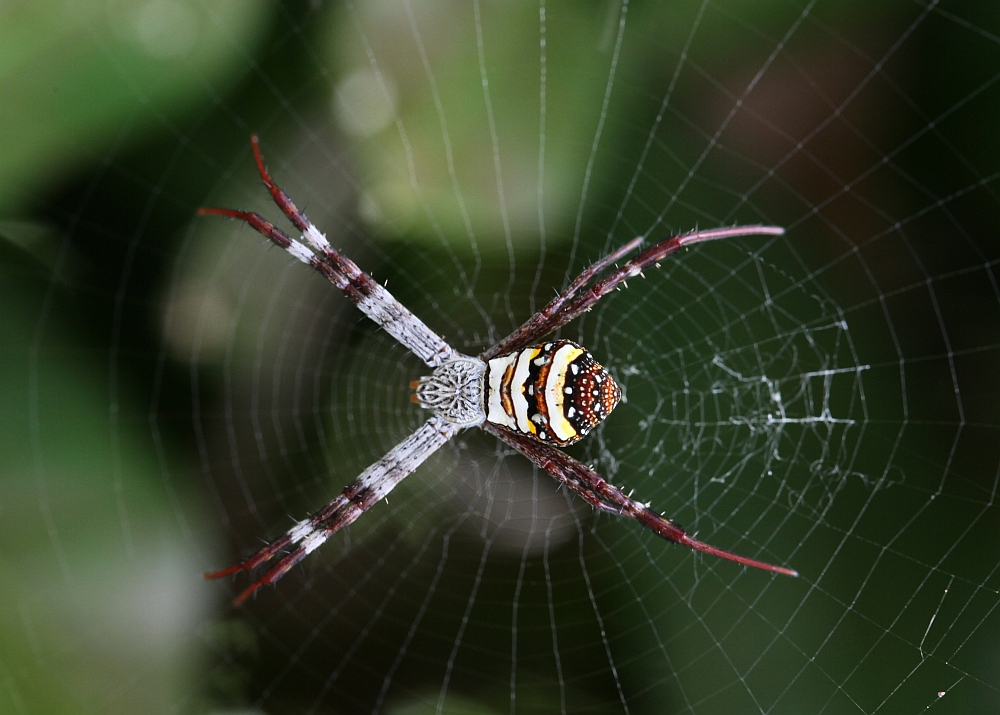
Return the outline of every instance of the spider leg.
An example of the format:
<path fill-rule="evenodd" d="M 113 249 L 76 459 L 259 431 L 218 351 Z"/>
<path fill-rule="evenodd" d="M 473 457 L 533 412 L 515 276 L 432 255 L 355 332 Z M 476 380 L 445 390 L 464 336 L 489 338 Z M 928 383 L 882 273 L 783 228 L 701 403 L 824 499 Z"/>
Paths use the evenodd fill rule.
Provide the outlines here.
<path fill-rule="evenodd" d="M 371 492 L 362 490 L 332 521 L 315 526 L 311 519 L 296 526 L 305 530 L 305 536 L 300 538 L 299 545 L 287 553 L 261 577 L 240 593 L 233 601 L 233 606 L 239 606 L 262 586 L 274 584 L 293 567 L 323 543 L 336 532 L 352 523 L 376 502 Z M 206 578 L 213 579 L 240 570 L 245 570 L 245 566 L 241 565 L 223 571 L 206 574 Z M 269 552 L 266 560 L 272 557 L 276 551 L 271 544 L 263 550 Z M 294 542 L 289 539 L 285 541 L 285 547 Z M 257 561 L 258 566 L 262 562 L 255 557 L 250 561 Z M 284 541 L 287 536 L 278 541 Z"/>
<path fill-rule="evenodd" d="M 480 358 L 484 360 L 512 352 L 533 343 L 592 308 L 597 301 L 624 281 L 642 272 L 644 268 L 657 263 L 683 248 L 696 243 L 725 238 L 750 235 L 783 235 L 784 228 L 772 226 L 736 226 L 695 232 L 671 237 L 654 245 L 620 268 L 608 274 L 582 293 L 579 292 L 612 263 L 635 250 L 642 242 L 641 238 L 634 239 L 583 271 L 566 290 L 499 343 L 482 354 Z"/>
<path fill-rule="evenodd" d="M 257 213 L 230 209 L 210 208 L 199 208 L 198 215 L 219 215 L 243 221 L 300 261 L 309 265 L 324 275 L 350 299 L 363 312 L 399 342 L 419 357 L 431 368 L 460 356 L 454 349 L 352 261 L 334 250 L 325 236 L 275 183 L 268 172 L 260 150 L 258 137 L 254 134 L 251 138 L 253 152 L 258 171 L 274 202 L 302 234 L 302 242 L 297 242 Z"/>
<path fill-rule="evenodd" d="M 536 454 L 529 454 L 527 450 L 533 450 L 538 445 L 545 446 L 537 440 L 524 437 L 519 433 L 486 420 L 481 426 L 482 429 L 514 447 L 551 476 L 558 482 L 572 490 L 595 509 L 620 514 L 618 509 L 603 501 L 595 492 L 582 488 L 579 482 L 571 474 L 554 463 L 549 454 L 542 449 Z M 552 449 L 553 452 L 562 453 Z"/>
<path fill-rule="evenodd" d="M 553 315 L 570 299 L 575 295 L 598 274 L 610 265 L 637 249 L 642 244 L 642 237 L 632 240 L 585 269 L 574 280 L 567 289 L 557 296 L 541 310 L 533 315 L 513 333 L 499 343 L 482 354 L 480 358 L 484 360 L 514 351 L 536 340 L 552 330 L 544 328 Z"/>
<path fill-rule="evenodd" d="M 691 538 L 682 527 L 652 510 L 647 506 L 635 501 L 601 477 L 597 472 L 550 445 L 541 442 L 504 427 L 487 422 L 482 425 L 483 429 L 509 444 L 560 482 L 570 488 L 595 508 L 631 518 L 665 539 L 693 549 L 744 565 L 771 572 L 791 576 L 799 576 L 796 571 L 732 553 Z"/>
<path fill-rule="evenodd" d="M 269 544 L 245 561 L 226 569 L 205 574 L 205 578 L 214 579 L 257 568 L 271 560 L 280 552 L 286 552 L 265 574 L 242 592 L 234 601 L 234 605 L 240 605 L 261 586 L 275 583 L 296 564 L 323 544 L 330 536 L 354 522 L 358 517 L 385 496 L 400 482 L 457 433 L 461 428 L 435 415 L 366 470 L 335 499 L 314 515 L 298 523 L 281 537 Z"/>

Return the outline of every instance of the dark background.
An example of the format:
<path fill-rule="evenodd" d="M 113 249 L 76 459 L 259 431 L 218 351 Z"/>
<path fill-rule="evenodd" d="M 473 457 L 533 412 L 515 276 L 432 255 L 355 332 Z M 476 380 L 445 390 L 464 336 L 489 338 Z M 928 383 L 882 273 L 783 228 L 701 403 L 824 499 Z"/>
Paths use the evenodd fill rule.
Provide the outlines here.
<path fill-rule="evenodd" d="M 132 1 L 86 3 L 49 0 L 0 9 L 0 570 L 0 710 L 7 712 L 700 712 L 994 712 L 1000 704 L 997 389 L 1000 303 L 996 274 L 1000 163 L 1000 8 L 984 2 L 879 2 L 385 3 Z M 586 342 L 624 383 L 629 400 L 599 434 L 572 452 L 640 492 L 709 542 L 800 570 L 794 582 L 693 556 L 623 523 L 595 517 L 478 432 L 465 433 L 349 532 L 239 611 L 226 603 L 247 581 L 205 585 L 198 574 L 238 560 L 315 508 L 422 420 L 405 389 L 422 367 L 319 279 L 235 223 L 193 217 L 198 205 L 232 205 L 277 215 L 251 165 L 248 135 L 257 131 L 276 179 L 344 251 L 461 350 L 474 353 L 502 337 L 586 264 L 631 238 L 740 222 L 785 225 L 785 238 L 704 245 L 605 303 L 562 334 Z M 776 380 L 789 411 L 783 428 L 763 428 L 778 404 L 761 375 Z"/>

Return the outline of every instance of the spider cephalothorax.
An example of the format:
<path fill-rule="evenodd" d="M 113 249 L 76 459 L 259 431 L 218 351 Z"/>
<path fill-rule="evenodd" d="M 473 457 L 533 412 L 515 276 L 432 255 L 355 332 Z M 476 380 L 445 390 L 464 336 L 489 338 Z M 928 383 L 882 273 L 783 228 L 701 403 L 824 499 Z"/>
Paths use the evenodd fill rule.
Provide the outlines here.
<path fill-rule="evenodd" d="M 486 364 L 478 358 L 467 356 L 462 356 L 449 360 L 438 367 L 430 374 L 410 383 L 415 392 L 411 399 L 422 407 L 432 410 L 448 422 L 460 427 L 478 426 L 485 419 L 484 400 L 485 391 L 484 378 L 486 371 Z"/>
<path fill-rule="evenodd" d="M 345 294 L 356 306 L 433 370 L 431 374 L 411 383 L 414 401 L 434 412 L 430 419 L 361 474 L 331 502 L 244 561 L 230 568 L 205 575 L 211 579 L 259 567 L 285 551 L 276 564 L 235 599 L 238 605 L 262 585 L 273 583 L 333 534 L 352 523 L 462 429 L 477 426 L 507 443 L 598 510 L 631 518 L 670 541 L 744 565 L 794 577 L 796 571 L 728 552 L 692 538 L 678 525 L 604 480 L 597 472 L 554 447 L 576 443 L 607 417 L 621 399 L 621 390 L 611 376 L 583 347 L 567 340 L 538 342 L 582 313 L 629 278 L 687 246 L 704 241 L 752 234 L 781 235 L 781 227 L 749 226 L 708 230 L 673 236 L 650 247 L 615 271 L 608 268 L 638 249 L 644 239 L 636 238 L 584 270 L 569 287 L 507 337 L 477 357 L 463 356 L 347 258 L 335 250 L 321 233 L 270 178 L 254 135 L 252 145 L 258 170 L 274 201 L 303 236 L 297 241 L 256 213 L 226 209 L 202 208 L 201 214 L 215 214 L 242 220 L 300 261 L 316 269 Z"/>

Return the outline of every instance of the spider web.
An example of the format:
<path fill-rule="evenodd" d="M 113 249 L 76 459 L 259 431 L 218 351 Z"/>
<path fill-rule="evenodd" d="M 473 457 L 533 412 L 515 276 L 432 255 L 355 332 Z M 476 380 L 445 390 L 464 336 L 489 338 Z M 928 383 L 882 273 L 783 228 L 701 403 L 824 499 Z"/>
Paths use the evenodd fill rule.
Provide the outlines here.
<path fill-rule="evenodd" d="M 1000 290 L 996 279 L 1000 12 L 989 3 L 684 0 L 673 3 L 492 2 L 247 3 L 237 18 L 226 2 L 125 1 L 11 11 L 10 31 L 57 44 L 50 63 L 28 63 L 30 48 L 9 42 L 7 90 L 23 102 L 4 119 L 19 148 L 3 160 L 4 378 L 0 545 L 3 601 L 0 704 L 2 712 L 617 712 L 758 713 L 995 712 L 1000 704 L 997 360 L 1000 355 Z M 569 452 L 712 545 L 799 570 L 798 580 L 746 569 L 673 546 L 629 521 L 598 515 L 509 448 L 477 430 L 464 431 L 360 520 L 238 611 L 226 602 L 250 581 L 201 583 L 199 575 L 244 557 L 322 504 L 425 420 L 407 385 L 427 370 L 318 276 L 237 223 L 191 218 L 197 205 L 236 206 L 280 217 L 254 172 L 247 137 L 259 131 L 273 176 L 339 248 L 458 349 L 474 355 L 502 338 L 594 260 L 638 235 L 652 242 L 697 227 L 758 223 L 785 226 L 786 235 L 699 244 L 631 282 L 557 333 L 587 346 L 623 386 L 624 400 L 607 422 Z"/>

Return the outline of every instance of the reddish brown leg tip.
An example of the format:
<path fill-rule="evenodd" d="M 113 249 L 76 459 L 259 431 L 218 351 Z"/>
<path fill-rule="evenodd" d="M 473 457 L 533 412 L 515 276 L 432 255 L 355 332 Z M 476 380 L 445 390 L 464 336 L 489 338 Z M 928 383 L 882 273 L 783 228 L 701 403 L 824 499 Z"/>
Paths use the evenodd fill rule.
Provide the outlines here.
<path fill-rule="evenodd" d="M 207 572 L 202 575 L 207 580 L 212 580 L 222 578 L 237 573 L 246 569 L 245 564 L 240 564 L 221 570 L 213 572 Z"/>
<path fill-rule="evenodd" d="M 242 606 L 257 589 L 260 584 L 253 584 L 242 592 L 232 601 L 232 605 L 237 608 Z"/>
<path fill-rule="evenodd" d="M 265 166 L 260 146 L 259 139 L 257 134 L 251 134 L 251 140 L 252 150 L 258 170 L 268 187 L 270 189 L 273 183 Z"/>
<path fill-rule="evenodd" d="M 195 213 L 200 216 L 215 215 L 244 220 L 250 213 L 236 210 L 211 207 L 199 207 Z"/>
<path fill-rule="evenodd" d="M 798 571 L 792 569 L 770 565 L 768 565 L 769 567 L 765 569 L 759 569 L 766 571 L 779 574 L 784 576 L 795 577 L 797 578 L 799 575 Z"/>
<path fill-rule="evenodd" d="M 233 601 L 234 607 L 239 607 L 244 603 L 261 587 L 265 585 L 270 585 L 276 582 L 284 573 L 282 570 L 275 578 L 274 574 L 276 570 L 280 568 L 280 564 L 262 577 L 253 583 L 239 594 Z"/>

